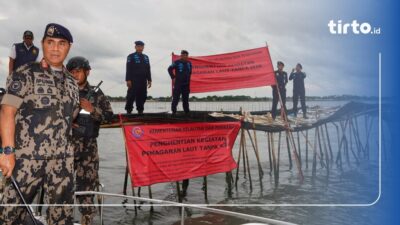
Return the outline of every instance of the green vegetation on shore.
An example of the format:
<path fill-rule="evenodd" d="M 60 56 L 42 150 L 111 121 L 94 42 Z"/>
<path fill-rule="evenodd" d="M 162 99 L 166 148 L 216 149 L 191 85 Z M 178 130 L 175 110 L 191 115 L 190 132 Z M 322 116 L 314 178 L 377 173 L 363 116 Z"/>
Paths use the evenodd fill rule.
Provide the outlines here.
<path fill-rule="evenodd" d="M 238 95 L 234 96 L 230 95 L 222 96 L 218 96 L 214 95 L 214 96 L 201 97 L 191 96 L 190 98 L 190 102 L 226 102 L 233 101 L 231 102 L 246 101 L 272 101 L 272 97 L 254 97 L 243 95 Z M 369 100 L 373 101 L 374 100 L 378 100 L 378 97 L 361 96 L 349 95 L 332 95 L 330 96 L 306 96 L 306 101 L 352 101 Z M 163 97 L 156 97 L 148 96 L 147 101 L 153 101 L 166 102 L 171 101 L 171 96 Z M 126 98 L 122 96 L 114 97 L 108 96 L 109 100 L 115 102 L 124 102 Z M 291 101 L 292 97 L 288 95 L 287 100 Z"/>

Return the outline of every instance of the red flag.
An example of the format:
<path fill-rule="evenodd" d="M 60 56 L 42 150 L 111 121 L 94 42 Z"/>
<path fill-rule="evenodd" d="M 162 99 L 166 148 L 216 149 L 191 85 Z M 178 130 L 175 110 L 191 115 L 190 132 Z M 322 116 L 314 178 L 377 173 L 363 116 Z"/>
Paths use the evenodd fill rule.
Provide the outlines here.
<path fill-rule="evenodd" d="M 212 123 L 191 123 L 171 124 L 149 125 L 133 125 L 125 126 L 124 129 L 129 167 L 133 187 L 134 186 L 147 186 L 155 183 L 170 182 L 224 172 L 230 171 L 237 166 L 232 156 L 232 149 L 240 127 L 240 122 L 216 122 Z"/>
<path fill-rule="evenodd" d="M 193 66 L 190 87 L 191 93 L 197 93 L 229 90 L 274 85 L 275 83 L 274 71 L 271 62 L 269 51 L 267 47 L 263 47 L 244 51 L 206 56 L 194 56 L 189 59 Z M 172 54 L 172 59 L 173 61 L 177 60 L 181 56 Z"/>

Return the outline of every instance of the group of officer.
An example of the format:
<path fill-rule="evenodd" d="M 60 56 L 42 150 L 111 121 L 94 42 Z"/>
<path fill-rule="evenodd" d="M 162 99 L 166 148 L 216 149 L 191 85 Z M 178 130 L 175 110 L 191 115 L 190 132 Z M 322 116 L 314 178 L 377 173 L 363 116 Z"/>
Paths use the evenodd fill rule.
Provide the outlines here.
<path fill-rule="evenodd" d="M 305 100 L 305 90 L 304 79 L 306 78 L 306 74 L 302 70 L 302 66 L 299 62 L 294 69 L 293 68 L 288 79 L 287 72 L 283 71 L 284 63 L 278 60 L 277 65 L 278 69 L 275 71 L 276 85 L 272 85 L 272 92 L 273 98 L 271 114 L 273 119 L 275 119 L 277 115 L 277 105 L 281 100 L 281 109 L 284 113 L 285 117 L 287 112 L 286 103 L 286 85 L 289 80 L 293 80 L 293 113 L 296 118 L 298 110 L 297 107 L 298 103 L 298 99 L 300 98 L 301 106 L 303 114 L 303 118 L 307 119 L 306 105 Z"/>
<path fill-rule="evenodd" d="M 135 52 L 127 56 L 126 71 L 126 82 L 128 89 L 127 93 L 125 109 L 128 114 L 132 113 L 133 107 L 133 103 L 136 102 L 136 107 L 139 115 L 143 115 L 144 106 L 147 96 L 147 89 L 151 87 L 152 82 L 149 57 L 143 53 L 144 45 L 144 41 L 135 41 Z M 305 99 L 305 89 L 304 80 L 307 76 L 302 70 L 302 66 L 299 62 L 288 77 L 287 73 L 283 69 L 285 64 L 279 60 L 277 64 L 278 69 L 274 72 L 277 84 L 272 86 L 272 93 L 273 97 L 271 114 L 274 120 L 277 115 L 277 106 L 281 100 L 281 107 L 286 116 L 287 109 L 286 106 L 286 85 L 289 80 L 293 80 L 293 113 L 296 118 L 299 97 L 304 118 L 307 118 Z M 185 114 L 189 114 L 190 111 L 189 106 L 190 82 L 192 71 L 192 65 L 188 58 L 189 54 L 187 50 L 182 50 L 180 58 L 172 63 L 168 68 L 168 72 L 172 80 L 173 87 L 171 108 L 172 114 L 176 114 L 179 101 L 182 95 L 182 103 Z"/>
<path fill-rule="evenodd" d="M 144 110 L 144 106 L 147 96 L 147 89 L 151 87 L 152 82 L 149 57 L 143 53 L 144 47 L 144 41 L 135 41 L 135 52 L 127 56 L 126 71 L 126 83 L 128 88 L 127 93 L 125 109 L 128 114 L 131 114 L 133 109 L 133 103 L 136 102 L 136 108 L 139 115 L 142 115 Z M 173 64 L 168 67 L 168 71 L 173 83 L 173 99 L 171 105 L 171 110 L 173 114 L 176 114 L 179 101 L 182 95 L 182 103 L 185 114 L 189 114 L 190 111 L 189 106 L 190 80 L 192 72 L 192 63 L 188 60 L 189 54 L 187 50 L 182 50 L 181 53 L 180 59 L 176 60 Z"/>
<path fill-rule="evenodd" d="M 0 135 L 1 139 L 0 158 L 0 169 L 5 177 L 14 176 L 27 202 L 31 203 L 39 190 L 43 188 L 48 204 L 68 204 L 64 206 L 50 206 L 47 210 L 47 224 L 72 224 L 72 208 L 74 191 L 93 191 L 99 183 L 98 177 L 99 159 L 97 146 L 100 124 L 111 119 L 113 114 L 110 103 L 98 86 L 91 86 L 87 80 L 91 70 L 89 62 L 85 57 L 72 57 L 64 68 L 64 62 L 73 43 L 73 38 L 69 30 L 62 25 L 51 23 L 46 26 L 42 41 L 42 58 L 38 49 L 33 43 L 33 32 L 24 31 L 22 43 L 14 44 L 11 49 L 6 91 L 1 101 L 0 120 Z M 149 56 L 143 54 L 144 42 L 136 40 L 134 53 L 128 55 L 126 66 L 126 83 L 128 88 L 125 109 L 128 113 L 132 113 L 134 101 L 139 115 L 143 113 L 148 89 L 152 84 Z M 283 69 L 285 64 L 279 60 L 275 74 L 277 84 L 272 86 L 273 92 L 272 117 L 276 119 L 278 102 L 282 101 L 282 107 L 286 112 L 286 84 L 293 79 L 293 109 L 296 117 L 298 99 L 300 98 L 303 115 L 306 119 L 305 91 L 304 82 L 306 76 L 299 62 L 288 77 Z M 173 99 L 171 105 L 171 112 L 176 115 L 178 103 L 182 95 L 183 109 L 186 114 L 190 113 L 189 104 L 190 82 L 192 71 L 192 65 L 188 58 L 189 52 L 182 49 L 180 58 L 167 68 L 173 83 Z M 26 209 L 22 207 L 8 207 L 0 206 L 0 224 L 24 224 Z M 1 204 L 21 204 L 15 188 L 10 182 L 4 188 Z M 79 207 L 82 214 L 81 224 L 90 224 L 96 212 L 95 207 Z M 79 204 L 93 204 L 93 196 L 79 196 L 77 199 Z M 186 189 L 189 183 L 187 179 L 185 183 Z"/>
<path fill-rule="evenodd" d="M 98 179 L 99 159 L 96 139 L 99 133 L 100 123 L 111 119 L 113 114 L 110 103 L 97 85 L 96 89 L 87 81 L 91 68 L 88 60 L 83 57 L 71 57 L 65 68 L 64 63 L 73 42 L 73 38 L 69 30 L 62 25 L 51 23 L 46 26 L 42 41 L 42 52 L 43 58 L 39 57 L 39 49 L 33 45 L 33 33 L 29 31 L 24 32 L 22 43 L 14 44 L 10 54 L 10 74 L 7 79 L 6 92 L 1 100 L 0 121 L 0 135 L 1 139 L 0 158 L 0 168 L 3 176 L 7 178 L 14 178 L 26 202 L 30 204 L 42 188 L 45 194 L 44 200 L 48 204 L 57 204 L 47 208 L 47 224 L 69 225 L 73 224 L 73 191 L 94 191 L 99 183 Z M 26 214 L 28 209 L 24 207 L 3 206 L 5 204 L 22 204 L 22 199 L 17 194 L 18 189 L 8 179 L 1 198 L 0 217 L 0 224 L 8 225 L 21 224 L 28 224 Z M 90 224 L 96 212 L 95 208 L 86 206 L 78 208 L 82 214 L 81 224 Z M 80 196 L 76 198 L 79 204 L 93 204 L 93 196 Z"/>

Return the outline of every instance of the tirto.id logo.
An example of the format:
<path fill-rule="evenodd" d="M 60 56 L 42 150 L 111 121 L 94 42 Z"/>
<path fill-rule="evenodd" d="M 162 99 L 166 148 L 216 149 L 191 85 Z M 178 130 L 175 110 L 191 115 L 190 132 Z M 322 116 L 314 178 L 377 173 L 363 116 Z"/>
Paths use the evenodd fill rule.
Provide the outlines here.
<path fill-rule="evenodd" d="M 329 30 L 331 34 L 347 34 L 352 32 L 354 34 L 374 34 L 379 35 L 381 31 L 379 27 L 372 27 L 370 23 L 366 22 L 360 23 L 356 20 L 353 20 L 352 23 L 344 23 L 340 20 L 334 21 L 335 20 L 330 20 L 328 24 Z"/>

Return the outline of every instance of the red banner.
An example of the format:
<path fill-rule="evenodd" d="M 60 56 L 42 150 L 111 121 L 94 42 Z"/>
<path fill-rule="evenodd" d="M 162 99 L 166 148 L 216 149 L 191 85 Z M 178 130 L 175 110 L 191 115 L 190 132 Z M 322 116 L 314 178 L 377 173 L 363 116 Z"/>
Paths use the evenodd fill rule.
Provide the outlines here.
<path fill-rule="evenodd" d="M 267 47 L 266 47 L 230 53 L 207 56 L 194 56 L 189 59 L 192 64 L 192 73 L 190 87 L 191 93 L 197 93 L 229 90 L 274 85 L 275 81 L 274 71 L 271 62 L 269 51 Z M 172 60 L 174 61 L 180 58 L 180 56 L 172 54 Z"/>
<path fill-rule="evenodd" d="M 134 187 L 143 186 L 147 186 L 155 183 L 170 182 L 224 172 L 230 171 L 237 166 L 232 156 L 232 149 L 240 127 L 240 122 L 215 122 L 213 123 L 187 123 L 173 124 L 151 125 L 133 125 L 125 126 L 124 129 L 128 160 L 132 183 Z"/>

